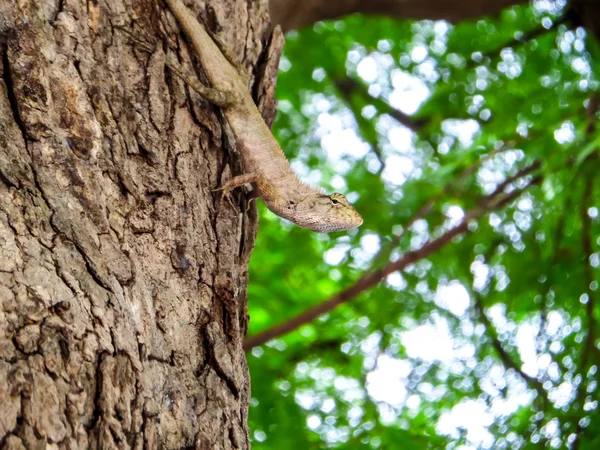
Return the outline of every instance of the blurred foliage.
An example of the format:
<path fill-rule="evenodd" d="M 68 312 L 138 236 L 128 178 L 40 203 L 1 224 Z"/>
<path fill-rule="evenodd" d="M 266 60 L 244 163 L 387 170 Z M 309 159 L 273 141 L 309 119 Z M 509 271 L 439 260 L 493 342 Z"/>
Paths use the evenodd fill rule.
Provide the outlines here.
<path fill-rule="evenodd" d="M 274 130 L 298 174 L 305 180 L 348 195 L 366 220 L 359 229 L 344 233 L 316 234 L 284 222 L 260 205 L 261 225 L 251 263 L 249 294 L 250 336 L 286 321 L 349 286 L 365 271 L 383 267 L 449 230 L 491 198 L 513 192 L 516 198 L 472 220 L 466 233 L 317 320 L 248 352 L 253 387 L 249 419 L 254 449 L 357 448 L 567 448 L 594 449 L 600 446 L 600 420 L 598 406 L 598 267 L 600 263 L 598 88 L 600 61 L 598 43 L 581 28 L 570 26 L 565 10 L 543 1 L 539 6 L 514 7 L 493 18 L 454 25 L 427 21 L 415 22 L 354 16 L 288 34 L 277 87 L 280 109 Z"/>

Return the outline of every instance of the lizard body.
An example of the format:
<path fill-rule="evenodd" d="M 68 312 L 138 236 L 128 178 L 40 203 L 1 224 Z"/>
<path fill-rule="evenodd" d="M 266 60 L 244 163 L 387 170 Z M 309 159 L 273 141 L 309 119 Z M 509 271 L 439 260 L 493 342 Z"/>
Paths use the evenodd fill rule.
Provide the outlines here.
<path fill-rule="evenodd" d="M 218 91 L 230 93 L 233 100 L 231 104 L 223 105 L 223 113 L 229 124 L 236 141 L 236 145 L 242 156 L 245 173 L 230 179 L 222 188 L 227 192 L 235 187 L 250 183 L 264 203 L 272 212 L 301 226 L 319 232 L 325 232 L 345 230 L 359 226 L 363 221 L 359 213 L 353 208 L 342 194 L 336 193 L 327 196 L 320 187 L 314 187 L 301 181 L 294 172 L 279 145 L 264 121 L 249 92 L 246 84 L 236 68 L 230 63 L 211 37 L 189 9 L 179 0 L 165 0 L 192 46 L 212 87 Z"/>

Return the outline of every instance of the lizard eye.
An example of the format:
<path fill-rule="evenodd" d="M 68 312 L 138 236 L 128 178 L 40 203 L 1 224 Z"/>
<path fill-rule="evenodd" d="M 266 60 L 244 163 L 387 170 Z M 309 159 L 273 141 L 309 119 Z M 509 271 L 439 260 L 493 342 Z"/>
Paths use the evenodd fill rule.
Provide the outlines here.
<path fill-rule="evenodd" d="M 343 195 L 338 193 L 333 193 L 329 198 L 333 205 L 348 205 L 347 201 Z"/>

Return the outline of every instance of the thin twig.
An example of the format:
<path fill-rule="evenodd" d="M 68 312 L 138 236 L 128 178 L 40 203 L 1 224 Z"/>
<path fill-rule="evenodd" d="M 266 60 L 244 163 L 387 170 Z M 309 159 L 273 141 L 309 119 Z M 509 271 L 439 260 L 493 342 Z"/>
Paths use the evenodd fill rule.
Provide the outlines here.
<path fill-rule="evenodd" d="M 506 145 L 503 145 L 497 149 L 491 151 L 466 168 L 455 178 L 451 180 L 435 195 L 431 198 L 414 214 L 409 218 L 407 222 L 403 225 L 400 233 L 396 235 L 375 255 L 371 264 L 371 270 L 375 269 L 379 264 L 384 256 L 388 254 L 391 250 L 397 246 L 404 237 L 408 229 L 417 221 L 425 218 L 431 211 L 436 202 L 440 201 L 448 193 L 458 194 L 464 190 L 457 187 L 480 166 L 486 161 L 492 158 L 501 152 L 510 149 L 514 144 L 513 140 Z"/>
<path fill-rule="evenodd" d="M 482 201 L 484 203 L 492 199 L 497 197 L 499 193 L 503 192 L 508 186 L 517 180 L 525 176 L 530 174 L 535 171 L 541 167 L 541 163 L 538 159 L 535 162 L 528 166 L 520 170 L 499 184 L 493 192 L 483 198 Z"/>
<path fill-rule="evenodd" d="M 487 51 L 482 54 L 482 58 L 477 61 L 473 59 L 469 60 L 464 69 L 469 69 L 481 64 L 485 58 L 489 58 L 490 60 L 501 55 L 502 50 L 506 48 L 511 48 L 521 46 L 551 31 L 555 30 L 562 24 L 568 22 L 568 17 L 565 15 L 559 19 L 555 20 L 549 28 L 544 27 L 543 25 L 539 25 L 537 28 L 533 29 L 519 37 L 515 37 L 508 41 L 501 44 L 501 45 Z"/>
<path fill-rule="evenodd" d="M 379 111 L 392 117 L 400 123 L 414 132 L 419 131 L 427 122 L 422 119 L 414 119 L 408 115 L 390 105 L 380 98 L 374 97 L 369 93 L 365 86 L 350 77 L 343 79 L 334 79 L 333 83 L 337 88 L 348 105 L 351 103 L 351 96 L 354 94 L 360 95 L 372 103 Z"/>
<path fill-rule="evenodd" d="M 510 368 L 517 372 L 526 382 L 530 389 L 536 390 L 539 396 L 543 397 L 547 396 L 542 384 L 538 379 L 529 375 L 522 370 L 519 366 L 511 357 L 501 343 L 495 328 L 485 313 L 481 296 L 477 293 L 473 291 L 471 293 L 474 300 L 475 310 L 477 314 L 477 318 L 482 322 L 488 332 L 488 335 L 492 342 L 493 346 L 505 367 Z"/>

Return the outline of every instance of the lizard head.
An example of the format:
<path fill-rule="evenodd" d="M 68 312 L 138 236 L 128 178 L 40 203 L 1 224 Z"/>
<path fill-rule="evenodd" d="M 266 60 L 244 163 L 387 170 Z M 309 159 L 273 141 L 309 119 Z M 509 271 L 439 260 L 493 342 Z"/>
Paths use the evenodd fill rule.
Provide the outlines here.
<path fill-rule="evenodd" d="M 330 232 L 348 230 L 359 226 L 364 222 L 359 213 L 354 209 L 343 194 L 338 193 L 334 193 L 330 195 L 320 195 L 306 199 L 295 206 L 295 213 L 292 221 L 302 227 L 318 232 Z"/>

